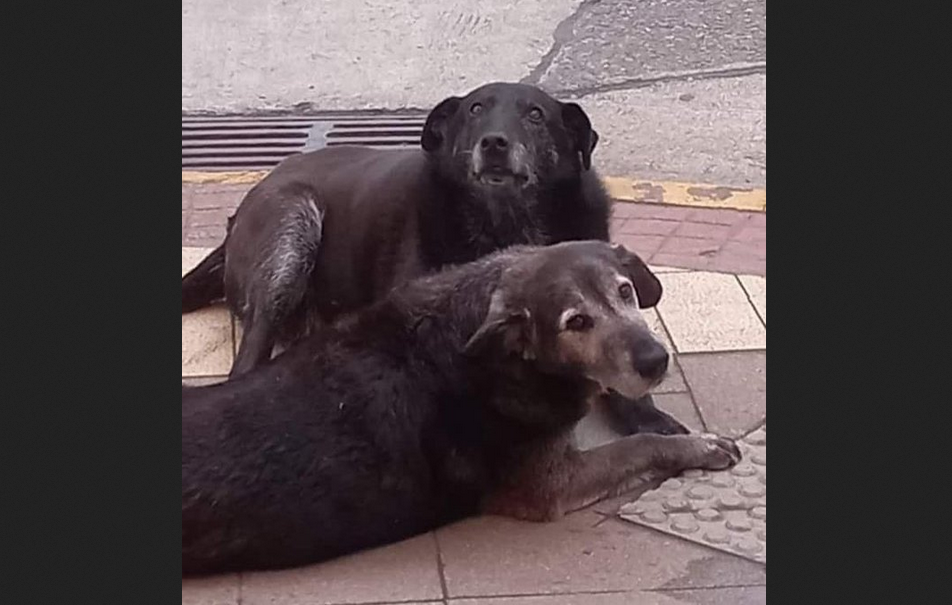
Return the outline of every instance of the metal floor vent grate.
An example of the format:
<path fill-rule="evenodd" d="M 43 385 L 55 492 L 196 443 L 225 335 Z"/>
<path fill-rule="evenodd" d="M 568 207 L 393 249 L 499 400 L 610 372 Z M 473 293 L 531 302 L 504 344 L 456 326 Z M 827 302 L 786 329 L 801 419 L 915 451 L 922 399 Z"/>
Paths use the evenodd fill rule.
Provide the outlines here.
<path fill-rule="evenodd" d="M 217 171 L 270 169 L 292 154 L 339 145 L 363 145 L 380 148 L 418 147 L 426 113 L 414 114 L 358 116 L 352 115 L 335 115 L 315 117 L 182 117 L 182 170 L 206 170 Z"/>

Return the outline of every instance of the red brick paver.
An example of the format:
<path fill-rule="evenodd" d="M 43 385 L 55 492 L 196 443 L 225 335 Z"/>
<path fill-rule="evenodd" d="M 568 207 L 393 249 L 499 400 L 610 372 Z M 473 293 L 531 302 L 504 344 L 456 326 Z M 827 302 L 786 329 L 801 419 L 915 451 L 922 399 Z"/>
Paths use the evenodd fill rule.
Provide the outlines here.
<path fill-rule="evenodd" d="M 244 196 L 253 185 L 236 185 L 214 184 L 199 185 L 182 183 L 182 246 L 210 247 L 219 245 L 224 237 L 227 217 L 234 213 Z"/>
<path fill-rule="evenodd" d="M 693 269 L 766 276 L 766 213 L 641 203 L 615 202 L 612 222 L 612 239 L 635 251 L 652 264 Z M 224 238 L 226 218 L 232 214 L 252 185 L 182 184 L 182 246 L 217 246 Z"/>
<path fill-rule="evenodd" d="M 612 222 L 612 238 L 638 253 L 653 265 L 766 276 L 766 214 L 725 209 L 714 209 L 639 203 L 616 202 Z"/>

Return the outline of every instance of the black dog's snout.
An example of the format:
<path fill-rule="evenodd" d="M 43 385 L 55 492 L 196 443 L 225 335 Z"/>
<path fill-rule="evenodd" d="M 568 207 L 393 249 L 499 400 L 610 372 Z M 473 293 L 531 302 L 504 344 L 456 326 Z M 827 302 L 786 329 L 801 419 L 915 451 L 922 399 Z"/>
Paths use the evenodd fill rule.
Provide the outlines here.
<path fill-rule="evenodd" d="M 642 342 L 636 349 L 636 352 L 633 357 L 633 364 L 638 373 L 650 380 L 654 380 L 663 376 L 668 369 L 669 359 L 669 354 L 661 344 L 653 341 Z"/>
<path fill-rule="evenodd" d="M 485 151 L 504 151 L 508 149 L 509 145 L 508 137 L 502 133 L 492 133 L 483 136 L 480 141 L 480 148 Z"/>

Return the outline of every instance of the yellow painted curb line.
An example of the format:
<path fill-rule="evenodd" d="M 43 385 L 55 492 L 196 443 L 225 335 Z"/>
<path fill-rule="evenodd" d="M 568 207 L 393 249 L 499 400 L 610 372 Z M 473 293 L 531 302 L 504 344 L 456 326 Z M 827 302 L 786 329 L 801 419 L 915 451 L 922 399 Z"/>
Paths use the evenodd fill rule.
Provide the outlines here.
<path fill-rule="evenodd" d="M 622 201 L 737 209 L 740 210 L 766 212 L 766 190 L 668 181 L 648 181 L 619 177 L 604 177 L 603 180 L 611 198 Z"/>
<path fill-rule="evenodd" d="M 269 171 L 257 171 L 210 172 L 188 171 L 182 171 L 182 184 L 206 184 L 210 183 L 229 184 L 253 184 L 258 182 L 266 176 Z"/>
<path fill-rule="evenodd" d="M 669 181 L 647 181 L 621 177 L 603 177 L 603 182 L 610 196 L 619 201 L 679 205 L 715 208 L 728 208 L 749 211 L 766 212 L 766 189 L 750 189 L 704 184 L 698 184 Z M 182 182 L 190 184 L 254 184 L 261 180 L 270 171 L 197 172 L 199 171 L 182 171 Z"/>

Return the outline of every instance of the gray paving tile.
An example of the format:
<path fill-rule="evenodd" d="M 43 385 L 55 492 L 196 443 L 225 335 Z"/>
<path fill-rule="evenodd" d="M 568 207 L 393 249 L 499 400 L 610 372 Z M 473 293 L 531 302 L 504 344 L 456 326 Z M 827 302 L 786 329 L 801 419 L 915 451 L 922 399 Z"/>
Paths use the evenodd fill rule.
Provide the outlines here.
<path fill-rule="evenodd" d="M 691 584 L 699 569 L 718 564 L 723 572 L 723 584 L 754 584 L 765 581 L 765 570 L 763 566 L 612 518 L 593 528 L 591 515 L 572 515 L 555 523 L 531 523 L 496 517 L 484 517 L 468 520 L 438 531 L 448 590 L 450 598 L 465 597 L 547 594 L 593 591 L 620 591 L 647 590 Z M 719 563 L 708 560 L 721 559 Z"/>
<path fill-rule="evenodd" d="M 443 598 L 438 572 L 436 545 L 432 534 L 426 534 L 395 544 L 366 551 L 315 565 L 295 569 L 267 572 L 244 573 L 242 589 L 242 605 L 278 605 L 366 603 L 382 603 L 398 601 L 425 601 Z"/>
<path fill-rule="evenodd" d="M 695 605 L 766 605 L 766 585 L 756 586 L 726 587 L 700 590 L 695 589 L 689 590 L 664 591 L 656 594 L 662 595 L 666 598 L 671 599 L 670 603 L 689 603 Z"/>
<path fill-rule="evenodd" d="M 704 432 L 704 427 L 691 398 L 688 393 L 661 393 L 653 395 L 656 407 L 670 414 L 691 430 L 700 432 Z"/>
<path fill-rule="evenodd" d="M 719 434 L 735 437 L 750 431 L 763 423 L 766 416 L 766 350 L 690 355 L 680 355 L 679 360 L 687 382 L 693 394 L 699 410 L 709 430 Z"/>
<path fill-rule="evenodd" d="M 659 312 L 678 352 L 682 353 L 766 349 L 766 327 L 762 323 L 743 288 L 733 275 L 704 272 L 662 274 L 658 276 L 664 287 L 664 292 L 658 307 Z"/>
<path fill-rule="evenodd" d="M 452 605 L 633 605 L 676 605 L 688 603 L 702 605 L 752 605 L 766 603 L 766 586 L 754 586 L 752 587 L 730 587 L 665 591 L 632 591 L 605 593 L 585 593 L 483 598 L 475 599 L 452 599 L 448 602 Z"/>
<path fill-rule="evenodd" d="M 239 594 L 239 574 L 225 574 L 221 575 L 199 578 L 182 579 L 182 605 L 237 605 Z"/>
<path fill-rule="evenodd" d="M 187 386 L 191 386 L 195 387 L 202 386 L 206 386 L 223 382 L 227 380 L 227 375 L 221 375 L 217 376 L 188 376 L 182 378 L 182 383 Z"/>
<path fill-rule="evenodd" d="M 766 325 L 766 278 L 758 276 L 744 275 L 740 275 L 738 278 L 747 294 L 749 295 L 754 306 L 764 323 Z"/>
<path fill-rule="evenodd" d="M 182 315 L 182 376 L 214 376 L 225 375 L 231 370 L 234 354 L 232 317 L 224 306 L 218 305 Z"/>

